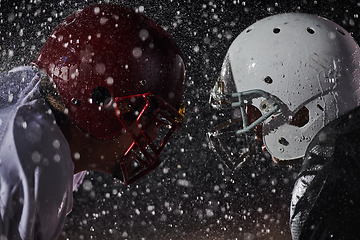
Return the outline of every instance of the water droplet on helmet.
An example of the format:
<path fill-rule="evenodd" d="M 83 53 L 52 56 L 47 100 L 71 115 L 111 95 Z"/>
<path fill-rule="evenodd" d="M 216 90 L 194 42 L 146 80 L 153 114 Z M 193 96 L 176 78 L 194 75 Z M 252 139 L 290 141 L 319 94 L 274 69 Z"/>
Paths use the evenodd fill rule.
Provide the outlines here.
<path fill-rule="evenodd" d="M 113 86 L 114 81 L 115 80 L 111 77 L 108 77 L 106 80 L 107 84 L 111 86 L 112 84 Z"/>
<path fill-rule="evenodd" d="M 96 72 L 100 74 L 104 74 L 106 71 L 106 69 L 105 64 L 101 63 L 100 63 L 96 65 L 95 68 Z"/>
<path fill-rule="evenodd" d="M 135 47 L 132 52 L 133 56 L 136 58 L 137 58 L 141 57 L 142 53 L 142 52 L 141 48 L 137 47 Z"/>
<path fill-rule="evenodd" d="M 100 8 L 99 7 L 95 7 L 94 9 L 94 13 L 97 14 L 100 12 Z"/>
<path fill-rule="evenodd" d="M 149 31 L 146 29 L 141 29 L 139 33 L 139 35 L 142 41 L 145 41 L 149 36 Z"/>
<path fill-rule="evenodd" d="M 108 18 L 104 17 L 103 16 L 100 20 L 100 24 L 102 25 L 106 24 L 106 23 L 108 20 Z"/>

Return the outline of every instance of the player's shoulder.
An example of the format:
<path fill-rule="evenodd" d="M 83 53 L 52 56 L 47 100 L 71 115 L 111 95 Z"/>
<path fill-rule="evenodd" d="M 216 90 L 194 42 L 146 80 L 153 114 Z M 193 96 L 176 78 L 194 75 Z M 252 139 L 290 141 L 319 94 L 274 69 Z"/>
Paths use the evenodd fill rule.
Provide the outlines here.
<path fill-rule="evenodd" d="M 16 111 L 5 132 L 5 136 L 0 143 L 0 153 L 2 165 L 0 172 L 2 179 L 0 186 L 0 191 L 4 193 L 0 197 L 0 206 L 5 213 L 5 220 L 10 222 L 9 226 L 12 232 L 19 231 L 20 235 L 30 236 L 34 230 L 29 228 L 34 225 L 21 219 L 36 219 L 36 223 L 47 231 L 42 231 L 43 239 L 49 239 L 59 230 L 57 226 L 61 226 L 66 215 L 72 207 L 73 171 L 74 166 L 72 161 L 69 147 L 65 138 L 57 125 L 48 105 L 42 98 L 36 98 L 30 101 L 26 101 L 16 106 Z M 36 225 L 35 232 L 38 229 Z M 0 226 L 0 235 L 2 230 Z"/>
<path fill-rule="evenodd" d="M 11 69 L 11 70 L 0 73 L 0 80 L 2 85 L 6 80 L 6 83 L 10 84 L 17 83 L 27 83 L 31 81 L 33 77 L 37 74 L 37 72 L 33 67 L 29 66 L 21 66 Z"/>
<path fill-rule="evenodd" d="M 48 168 L 54 168 L 54 170 L 58 170 L 62 169 L 63 174 L 67 175 L 72 178 L 73 170 L 73 165 L 69 145 L 61 130 L 57 124 L 49 106 L 43 99 L 40 98 L 23 105 L 17 110 L 13 125 L 13 132 L 16 146 L 19 157 L 23 161 L 35 161 L 35 165 L 39 165 Z M 29 163 L 24 162 L 25 165 Z"/>
<path fill-rule="evenodd" d="M 39 78 L 39 72 L 34 69 L 30 66 L 22 66 L 14 68 L 9 71 L 0 73 L 0 107 L 1 109 L 15 104 L 21 97 L 24 90 L 34 87 L 30 85 L 35 83 Z"/>

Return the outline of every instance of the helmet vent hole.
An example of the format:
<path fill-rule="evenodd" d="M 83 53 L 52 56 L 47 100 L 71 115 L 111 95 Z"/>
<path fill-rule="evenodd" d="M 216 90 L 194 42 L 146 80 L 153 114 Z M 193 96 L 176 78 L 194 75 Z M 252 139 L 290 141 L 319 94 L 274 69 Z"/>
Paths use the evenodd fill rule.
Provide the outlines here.
<path fill-rule="evenodd" d="M 272 84 L 273 82 L 272 78 L 269 76 L 268 76 L 264 78 L 264 82 L 268 84 Z"/>
<path fill-rule="evenodd" d="M 315 30 L 313 28 L 309 27 L 308 26 L 307 31 L 309 34 L 315 34 Z"/>
<path fill-rule="evenodd" d="M 280 33 L 280 28 L 274 28 L 273 31 L 273 33 L 277 34 Z"/>
<path fill-rule="evenodd" d="M 249 29 L 245 32 L 248 33 L 252 31 L 251 27 L 250 29 Z"/>
<path fill-rule="evenodd" d="M 290 125 L 296 126 L 298 127 L 302 127 L 306 125 L 309 121 L 309 110 L 304 106 L 298 110 L 292 118 L 290 122 Z"/>
<path fill-rule="evenodd" d="M 92 96 L 93 102 L 97 103 L 96 104 L 105 106 L 109 104 L 111 101 L 111 93 L 104 87 L 98 86 L 100 87 L 96 87 L 92 92 Z"/>
<path fill-rule="evenodd" d="M 338 32 L 343 35 L 345 35 L 345 34 L 342 30 L 338 29 Z"/>

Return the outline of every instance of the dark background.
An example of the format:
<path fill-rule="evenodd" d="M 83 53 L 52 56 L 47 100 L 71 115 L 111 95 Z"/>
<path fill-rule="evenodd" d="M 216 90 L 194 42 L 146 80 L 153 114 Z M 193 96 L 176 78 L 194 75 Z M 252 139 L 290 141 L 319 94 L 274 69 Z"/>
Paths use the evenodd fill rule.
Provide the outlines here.
<path fill-rule="evenodd" d="M 353 34 L 358 43 L 360 39 L 360 23 L 358 16 L 360 5 L 357 1 L 332 0 L 316 1 L 305 0 L 295 1 L 197 1 L 193 0 L 181 1 L 172 0 L 146 1 L 37 1 L 14 1 L 0 0 L 0 71 L 10 70 L 12 67 L 30 64 L 51 32 L 64 18 L 78 9 L 91 4 L 113 2 L 134 9 L 145 14 L 167 30 L 175 39 L 185 55 L 187 70 L 187 88 L 185 93 L 186 117 L 182 130 L 173 137 L 162 155 L 164 161 L 157 170 L 130 187 L 125 187 L 111 177 L 100 173 L 89 172 L 84 183 L 74 194 L 74 210 L 67 218 L 61 239 L 240 239 L 291 239 L 288 224 L 290 198 L 293 185 L 299 165 L 283 167 L 275 166 L 266 156 L 259 156 L 238 173 L 232 173 L 227 170 L 208 148 L 204 133 L 210 128 L 210 122 L 214 113 L 207 104 L 209 92 L 218 76 L 224 56 L 231 43 L 240 32 L 256 21 L 273 14 L 288 12 L 303 12 L 316 14 L 327 18 L 337 23 Z"/>

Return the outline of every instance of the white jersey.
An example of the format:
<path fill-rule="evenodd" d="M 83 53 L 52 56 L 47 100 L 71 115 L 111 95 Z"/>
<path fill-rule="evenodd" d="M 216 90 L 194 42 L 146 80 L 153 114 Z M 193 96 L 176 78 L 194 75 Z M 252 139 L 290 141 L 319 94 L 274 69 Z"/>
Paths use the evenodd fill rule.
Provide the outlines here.
<path fill-rule="evenodd" d="M 63 226 L 66 215 L 72 208 L 73 194 L 73 184 L 79 184 L 84 176 L 84 172 L 75 176 L 77 180 L 73 181 L 73 171 L 74 167 L 71 157 L 69 146 L 61 131 L 57 125 L 48 105 L 41 97 L 38 89 L 39 79 L 39 74 L 33 71 L 31 67 L 19 67 L 8 72 L 0 74 L 0 239 L 15 240 L 42 239 L 46 240 L 57 239 Z"/>

